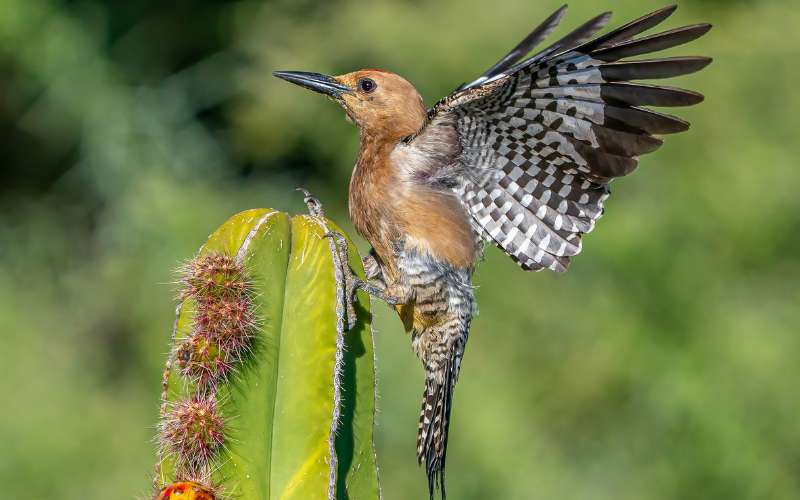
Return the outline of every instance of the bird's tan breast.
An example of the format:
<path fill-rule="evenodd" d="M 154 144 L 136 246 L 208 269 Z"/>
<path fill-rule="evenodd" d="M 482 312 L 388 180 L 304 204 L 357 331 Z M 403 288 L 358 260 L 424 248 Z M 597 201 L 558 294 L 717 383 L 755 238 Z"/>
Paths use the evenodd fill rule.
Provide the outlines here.
<path fill-rule="evenodd" d="M 450 194 L 419 185 L 404 186 L 404 191 L 397 199 L 396 211 L 398 218 L 405 230 L 405 240 L 406 248 L 412 248 L 423 254 L 428 253 L 456 267 L 463 268 L 471 267 L 475 259 L 475 241 L 466 212 L 461 204 Z"/>
<path fill-rule="evenodd" d="M 427 254 L 460 268 L 472 268 L 476 257 L 476 243 L 466 211 L 450 190 L 432 185 L 429 178 L 442 168 L 447 156 L 444 141 L 438 141 L 436 153 L 409 147 L 371 143 L 362 144 L 362 150 L 350 183 L 350 214 L 356 228 L 373 246 L 391 275 L 395 274 L 393 259 L 395 251 L 401 248 L 415 250 L 422 254 Z"/>

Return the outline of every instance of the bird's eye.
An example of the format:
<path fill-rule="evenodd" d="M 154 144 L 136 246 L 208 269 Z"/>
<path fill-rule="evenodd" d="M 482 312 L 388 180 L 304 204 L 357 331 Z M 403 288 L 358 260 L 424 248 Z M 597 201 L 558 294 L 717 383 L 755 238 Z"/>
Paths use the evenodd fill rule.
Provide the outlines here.
<path fill-rule="evenodd" d="M 377 86 L 373 80 L 369 78 L 360 78 L 357 83 L 359 90 L 364 91 L 362 92 L 369 93 L 374 91 Z"/>

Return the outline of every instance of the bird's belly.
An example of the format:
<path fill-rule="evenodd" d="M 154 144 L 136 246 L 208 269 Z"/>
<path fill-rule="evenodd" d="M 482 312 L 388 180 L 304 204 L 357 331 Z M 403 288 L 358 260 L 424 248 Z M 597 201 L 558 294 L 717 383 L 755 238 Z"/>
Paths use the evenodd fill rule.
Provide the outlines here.
<path fill-rule="evenodd" d="M 471 282 L 471 271 L 467 268 L 455 266 L 430 254 L 417 252 L 413 247 L 402 251 L 396 262 L 397 268 L 404 284 L 412 290 L 412 299 L 407 304 L 395 306 L 408 332 L 422 331 L 459 317 L 471 317 L 474 305 L 473 288 Z"/>

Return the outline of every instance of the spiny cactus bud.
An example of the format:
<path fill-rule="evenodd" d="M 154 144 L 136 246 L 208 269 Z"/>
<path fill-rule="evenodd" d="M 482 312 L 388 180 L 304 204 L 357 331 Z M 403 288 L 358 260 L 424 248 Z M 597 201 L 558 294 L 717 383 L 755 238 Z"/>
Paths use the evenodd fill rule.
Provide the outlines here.
<path fill-rule="evenodd" d="M 206 336 L 209 340 L 217 343 L 221 349 L 230 357 L 236 358 L 240 356 L 243 350 L 249 345 L 249 341 L 256 323 L 252 311 L 252 304 L 250 298 L 246 296 L 231 297 L 225 296 L 218 298 L 203 298 L 198 300 L 196 314 L 194 320 L 198 332 Z"/>
<path fill-rule="evenodd" d="M 196 395 L 187 400 L 176 403 L 165 416 L 161 424 L 161 436 L 162 446 L 177 454 L 178 459 L 188 465 L 190 470 L 195 470 L 208 464 L 213 457 L 215 451 L 222 446 L 224 439 L 224 425 L 222 417 L 218 414 L 216 398 L 212 397 L 204 397 Z"/>
<path fill-rule="evenodd" d="M 197 298 L 208 297 L 242 297 L 248 294 L 250 288 L 250 284 L 241 265 L 237 263 L 232 256 L 219 253 L 211 253 L 199 257 L 189 263 L 183 270 L 183 289 L 181 294 L 183 298 L 192 296 Z"/>
<path fill-rule="evenodd" d="M 203 335 L 193 334 L 178 345 L 175 354 L 181 374 L 188 378 L 202 388 L 207 387 L 225 378 L 233 369 L 233 359 L 223 351 L 217 343 Z"/>
<path fill-rule="evenodd" d="M 164 487 L 157 496 L 155 500 L 215 500 L 215 495 L 213 491 L 196 482 L 190 481 L 175 482 Z"/>

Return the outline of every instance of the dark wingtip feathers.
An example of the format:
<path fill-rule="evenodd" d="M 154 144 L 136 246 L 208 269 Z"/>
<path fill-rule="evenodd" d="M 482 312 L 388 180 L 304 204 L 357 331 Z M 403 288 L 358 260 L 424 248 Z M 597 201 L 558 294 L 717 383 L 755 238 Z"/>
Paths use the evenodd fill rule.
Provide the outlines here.
<path fill-rule="evenodd" d="M 688 43 L 702 36 L 710 30 L 711 24 L 696 24 L 673 29 L 652 35 L 635 39 L 630 39 L 595 50 L 591 55 L 595 58 L 610 62 L 629 57 L 656 52 Z"/>
<path fill-rule="evenodd" d="M 504 56 L 477 79 L 467 85 L 469 87 L 486 80 L 503 72 L 512 66 L 520 59 L 529 53 L 533 48 L 544 40 L 557 27 L 564 15 L 567 9 L 567 4 L 564 4 L 541 23 L 534 28 L 529 34 Z"/>
<path fill-rule="evenodd" d="M 677 8 L 677 5 L 672 5 L 654 11 L 609 32 L 589 42 L 580 48 L 582 51 L 589 50 L 593 50 L 612 45 L 619 41 L 628 39 L 653 27 L 659 24 L 672 15 Z"/>
<path fill-rule="evenodd" d="M 556 51 L 569 49 L 584 42 L 604 27 L 608 23 L 612 16 L 612 11 L 606 11 L 584 23 L 556 42 L 527 60 L 524 64 L 535 61 L 548 55 Z"/>
<path fill-rule="evenodd" d="M 649 106 L 678 107 L 695 105 L 703 101 L 705 96 L 697 92 L 674 87 L 658 85 L 648 85 L 639 83 L 619 82 L 614 82 L 600 85 L 602 99 L 611 104 L 621 104 L 635 106 Z"/>
<path fill-rule="evenodd" d="M 685 56 L 656 59 L 628 61 L 610 63 L 599 66 L 600 71 L 604 79 L 608 81 L 625 81 L 669 78 L 694 73 L 708 66 L 712 61 L 710 57 L 696 56 Z"/>

